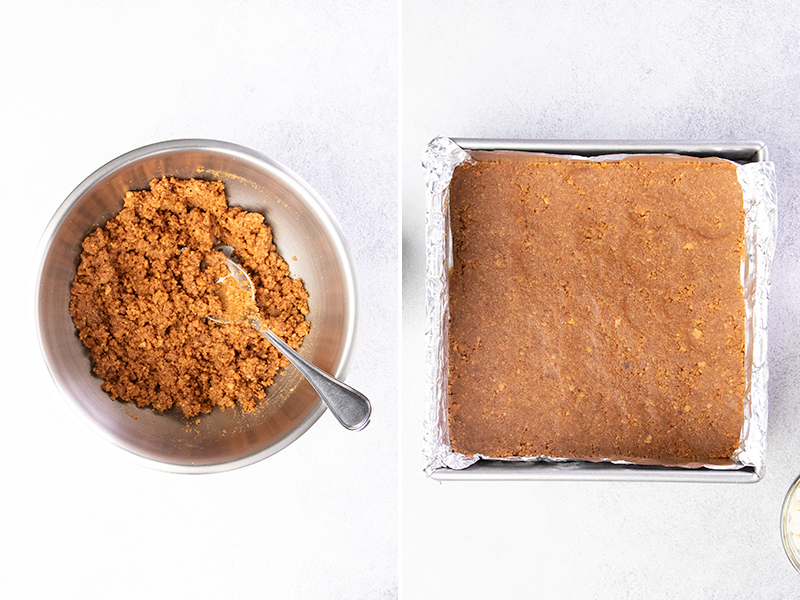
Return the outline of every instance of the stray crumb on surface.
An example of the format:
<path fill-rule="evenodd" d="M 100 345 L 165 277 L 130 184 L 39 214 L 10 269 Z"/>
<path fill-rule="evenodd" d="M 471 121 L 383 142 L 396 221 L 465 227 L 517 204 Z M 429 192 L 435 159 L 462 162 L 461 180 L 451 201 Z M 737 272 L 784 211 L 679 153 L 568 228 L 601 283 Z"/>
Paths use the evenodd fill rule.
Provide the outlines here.
<path fill-rule="evenodd" d="M 178 406 L 187 417 L 235 406 L 247 412 L 257 407 L 279 371 L 289 362 L 251 327 L 243 323 L 219 324 L 208 319 L 222 313 L 218 280 L 228 272 L 223 254 L 214 248 L 219 244 L 230 246 L 253 281 L 261 320 L 292 347 L 297 349 L 309 332 L 308 295 L 301 280 L 290 277 L 287 263 L 277 254 L 271 230 L 260 214 L 227 205 L 223 182 L 166 178 L 150 181 L 150 190 L 128 192 L 121 213 L 85 238 L 77 272 L 71 286 L 70 311 L 80 338 L 89 351 L 94 373 L 104 380 L 102 387 L 112 398 L 163 411 Z"/>

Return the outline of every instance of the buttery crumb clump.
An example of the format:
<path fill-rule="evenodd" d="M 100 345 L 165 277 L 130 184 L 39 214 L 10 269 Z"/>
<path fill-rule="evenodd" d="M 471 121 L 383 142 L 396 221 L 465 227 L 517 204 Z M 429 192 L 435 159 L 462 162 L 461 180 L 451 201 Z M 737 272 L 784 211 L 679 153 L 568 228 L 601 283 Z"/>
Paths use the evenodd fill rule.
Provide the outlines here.
<path fill-rule="evenodd" d="M 217 249 L 219 245 L 229 245 L 253 281 L 261 320 L 295 350 L 309 333 L 308 294 L 301 279 L 291 279 L 286 261 L 277 254 L 270 228 L 260 214 L 227 205 L 223 182 L 164 178 L 151 181 L 149 190 L 127 192 L 122 212 L 86 237 L 76 276 L 71 285 L 70 312 L 81 340 L 89 351 L 94 373 L 104 380 L 102 387 L 112 398 L 163 411 L 179 406 L 186 418 L 209 412 L 216 406 L 223 409 L 237 405 L 244 411 L 254 410 L 263 399 L 276 374 L 290 363 L 248 323 L 219 324 L 208 319 L 223 314 L 218 279 L 228 274 L 224 255 Z"/>
<path fill-rule="evenodd" d="M 239 322 L 258 317 L 258 309 L 252 296 L 250 287 L 241 285 L 232 273 L 220 280 L 220 291 L 218 295 L 221 301 L 222 311 L 219 320 L 223 322 Z"/>

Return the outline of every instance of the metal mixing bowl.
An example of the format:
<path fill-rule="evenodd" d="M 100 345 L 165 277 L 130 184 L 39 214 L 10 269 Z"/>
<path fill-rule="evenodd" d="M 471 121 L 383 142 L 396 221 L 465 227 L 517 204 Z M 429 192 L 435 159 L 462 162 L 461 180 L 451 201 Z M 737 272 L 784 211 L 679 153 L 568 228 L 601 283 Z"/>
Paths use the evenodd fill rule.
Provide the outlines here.
<path fill-rule="evenodd" d="M 281 450 L 309 429 L 326 409 L 315 392 L 291 365 L 268 390 L 266 400 L 258 410 L 246 414 L 237 409 L 219 410 L 188 421 L 179 410 L 158 414 L 147 408 L 141 409 L 132 404 L 113 400 L 101 389 L 101 380 L 92 374 L 88 353 L 81 343 L 68 310 L 70 285 L 77 268 L 84 236 L 120 212 L 126 191 L 148 188 L 150 180 L 164 176 L 223 180 L 229 204 L 262 213 L 273 231 L 279 253 L 288 261 L 292 275 L 302 277 L 309 293 L 311 332 L 300 348 L 302 356 L 342 380 L 350 367 L 356 330 L 357 294 L 353 262 L 337 222 L 319 195 L 287 168 L 249 149 L 228 143 L 206 140 L 181 140 L 159 143 L 134 150 L 106 164 L 81 183 L 61 205 L 46 228 L 37 253 L 36 324 L 44 359 L 60 392 L 81 419 L 112 445 L 132 458 L 154 468 L 176 472 L 212 472 L 232 469 L 256 462 Z"/>

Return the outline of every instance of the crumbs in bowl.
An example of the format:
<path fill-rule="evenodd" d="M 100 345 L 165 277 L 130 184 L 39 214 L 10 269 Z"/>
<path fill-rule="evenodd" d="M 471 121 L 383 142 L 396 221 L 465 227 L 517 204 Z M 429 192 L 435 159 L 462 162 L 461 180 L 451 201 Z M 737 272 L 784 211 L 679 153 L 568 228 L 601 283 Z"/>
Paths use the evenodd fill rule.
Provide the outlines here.
<path fill-rule="evenodd" d="M 72 283 L 69 310 L 81 340 L 89 352 L 93 372 L 103 380 L 102 387 L 111 398 L 162 411 L 178 406 L 186 417 L 235 406 L 245 411 L 254 410 L 266 396 L 266 389 L 288 361 L 254 329 L 245 323 L 218 324 L 208 318 L 222 313 L 218 280 L 228 273 L 219 245 L 229 245 L 254 283 L 260 318 L 292 347 L 297 349 L 309 332 L 308 294 L 301 279 L 292 279 L 286 261 L 277 253 L 271 230 L 262 215 L 227 205 L 223 182 L 166 178 L 151 180 L 149 190 L 127 192 L 121 212 L 85 238 L 77 272 Z"/>

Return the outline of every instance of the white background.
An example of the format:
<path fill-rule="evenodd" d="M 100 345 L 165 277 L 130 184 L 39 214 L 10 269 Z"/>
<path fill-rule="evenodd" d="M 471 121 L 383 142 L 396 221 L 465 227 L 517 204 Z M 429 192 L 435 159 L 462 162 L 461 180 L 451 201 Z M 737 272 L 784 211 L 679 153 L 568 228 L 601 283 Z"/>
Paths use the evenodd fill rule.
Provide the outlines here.
<path fill-rule="evenodd" d="M 397 596 L 397 393 L 398 323 L 397 6 L 354 0 L 334 3 L 295 1 L 266 6 L 260 2 L 51 2 L 3 3 L 0 49 L 3 76 L 0 120 L 3 218 L 0 224 L 6 255 L 0 310 L 5 317 L 0 357 L 3 409 L 0 421 L 0 598 L 392 598 Z M 71 416 L 44 368 L 35 337 L 32 318 L 34 251 L 48 220 L 72 189 L 93 171 L 120 154 L 150 143 L 184 137 L 213 138 L 248 146 L 293 169 L 325 198 L 350 243 L 360 283 L 360 330 L 348 382 L 368 395 L 375 406 L 373 421 L 364 432 L 348 433 L 328 413 L 290 447 L 258 464 L 220 475 L 184 476 L 156 472 L 123 459 Z"/>
<path fill-rule="evenodd" d="M 0 352 L 2 481 L 0 485 L 0 598 L 393 598 L 409 598 L 661 598 L 800 597 L 800 579 L 782 552 L 778 518 L 783 495 L 800 470 L 800 376 L 800 293 L 797 195 L 800 139 L 800 16 L 790 2 L 472 2 L 404 0 L 399 19 L 396 1 L 290 2 L 43 2 L 5 6 L 2 17 L 0 123 L 5 218 L 0 223 L 8 254 L 0 307 L 7 319 Z M 497 482 L 432 482 L 422 474 L 424 197 L 419 155 L 426 142 L 438 134 L 480 137 L 636 139 L 763 139 L 778 169 L 780 224 L 770 315 L 770 421 L 767 475 L 756 485 Z M 350 243 L 359 277 L 361 296 L 360 336 L 348 382 L 367 393 L 376 408 L 373 423 L 360 434 L 345 433 L 327 413 L 306 435 L 276 456 L 238 471 L 210 476 L 178 476 L 147 470 L 112 453 L 67 412 L 41 361 L 32 323 L 34 249 L 51 214 L 78 183 L 106 161 L 144 144 L 182 137 L 209 137 L 249 146 L 294 169 L 325 197 Z M 398 284 L 398 182 L 402 188 L 402 297 Z M 398 424 L 397 362 L 402 362 L 401 420 Z M 395 325 L 402 300 L 402 338 Z M 402 88 L 398 133 L 398 74 Z"/>
<path fill-rule="evenodd" d="M 800 308 L 798 174 L 800 152 L 800 14 L 795 3 L 699 1 L 663 2 L 403 2 L 402 78 L 403 352 L 401 588 L 402 598 L 800 598 L 800 578 L 784 555 L 779 532 L 780 509 L 785 493 L 800 470 L 800 345 Z M 433 482 L 422 474 L 424 279 L 424 188 L 419 155 L 429 140 L 440 133 L 453 137 L 603 139 L 760 139 L 766 142 L 779 174 L 779 235 L 770 312 L 770 415 L 766 477 L 756 485 L 542 482 Z"/>

